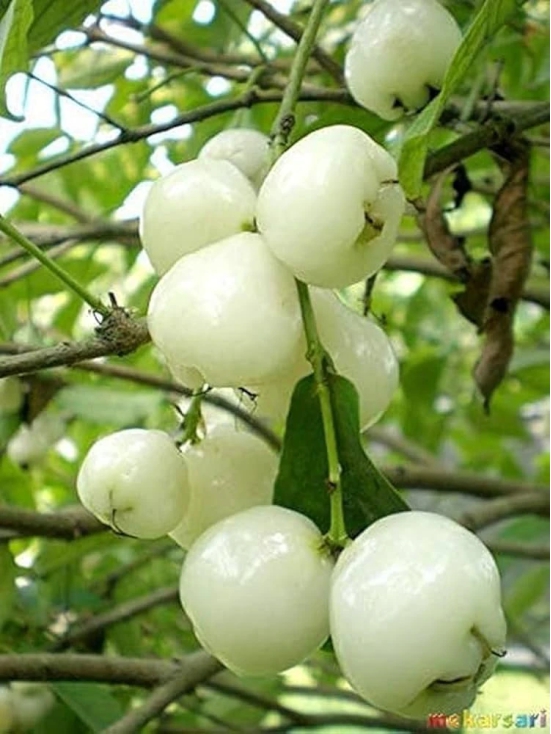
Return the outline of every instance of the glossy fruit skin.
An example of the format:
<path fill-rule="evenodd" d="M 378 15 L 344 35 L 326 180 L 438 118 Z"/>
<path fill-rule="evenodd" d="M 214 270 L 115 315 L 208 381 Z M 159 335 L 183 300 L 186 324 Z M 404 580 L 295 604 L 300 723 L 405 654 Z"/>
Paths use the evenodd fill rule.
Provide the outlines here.
<path fill-rule="evenodd" d="M 181 164 L 172 171 L 154 182 L 147 196 L 139 225 L 141 241 L 156 272 L 161 276 L 181 257 L 231 235 L 251 228 L 254 217 L 256 194 L 250 182 L 236 167 L 227 161 L 206 158 Z"/>
<path fill-rule="evenodd" d="M 195 367 L 212 387 L 236 387 L 268 379 L 284 370 L 301 338 L 302 325 L 295 282 L 291 274 L 272 256 L 259 234 L 243 233 L 221 241 L 179 260 L 159 282 L 152 293 L 148 311 L 148 326 L 153 341 L 166 358 L 169 367 L 177 380 L 181 368 Z"/>
<path fill-rule="evenodd" d="M 361 431 L 377 421 L 387 408 L 399 384 L 399 364 L 388 336 L 371 318 L 366 318 L 348 308 L 333 292 L 312 287 L 310 293 L 321 342 L 331 357 L 337 372 L 353 382 L 358 391 Z M 267 416 L 276 422 L 284 420 L 289 408 L 291 396 L 296 382 L 312 372 L 311 367 L 305 358 L 306 346 L 303 341 L 292 366 L 280 379 L 249 388 L 252 392 L 257 394 L 256 405 L 259 414 Z"/>
<path fill-rule="evenodd" d="M 243 173 L 256 189 L 260 186 L 268 167 L 269 145 L 269 138 L 257 130 L 245 128 L 232 128 L 220 132 L 211 138 L 201 149 L 198 156 L 199 160 L 208 159 L 226 160 L 234 165 Z"/>
<path fill-rule="evenodd" d="M 462 37 L 461 32 L 452 15 L 436 0 L 376 0 L 355 30 L 345 60 L 345 78 L 349 91 L 359 104 L 387 120 L 395 120 L 403 115 L 404 110 L 418 110 L 430 101 L 430 88 L 437 90 L 441 88 L 447 69 Z"/>
<path fill-rule="evenodd" d="M 221 520 L 253 506 L 272 504 L 273 487 L 278 467 L 277 456 L 262 440 L 252 434 L 228 425 L 220 424 L 213 429 L 197 444 L 187 446 L 183 452 L 189 472 L 190 502 L 181 522 L 169 535 L 185 549 L 189 549 L 194 541 L 209 527 Z"/>
<path fill-rule="evenodd" d="M 384 517 L 367 528 L 339 557 L 332 580 L 330 607 L 332 640 L 341 670 L 354 689 L 372 705 L 401 715 L 423 718 L 432 713 L 456 713 L 471 705 L 479 685 L 491 675 L 497 659 L 494 653 L 504 651 L 506 628 L 500 601 L 500 576 L 492 555 L 477 537 L 450 519 L 429 512 L 411 511 Z M 450 684 L 460 678 L 466 678 L 461 682 Z"/>
<path fill-rule="evenodd" d="M 180 595 L 183 607 L 193 624 L 195 633 L 203 646 L 238 675 L 272 675 L 300 663 L 324 642 L 328 634 L 328 597 L 333 561 L 321 547 L 322 535 L 307 517 L 276 505 L 252 508 L 221 521 L 207 530 L 190 549 L 183 566 L 180 582 Z"/>
<path fill-rule="evenodd" d="M 297 142 L 282 155 L 271 169 L 259 192 L 256 215 L 258 228 L 275 255 L 301 280 L 309 284 L 329 288 L 340 288 L 362 280 L 380 269 L 388 257 L 395 241 L 405 205 L 405 197 L 397 181 L 397 168 L 394 159 L 366 134 L 357 128 L 345 125 L 334 125 L 314 131 Z"/>
<path fill-rule="evenodd" d="M 161 431 L 135 428 L 122 430 L 105 436 L 94 443 L 82 462 L 77 479 L 77 491 L 82 504 L 101 521 L 118 531 L 136 537 L 153 539 L 165 535 L 175 528 L 185 512 L 189 499 L 188 474 L 185 460 L 168 435 Z"/>

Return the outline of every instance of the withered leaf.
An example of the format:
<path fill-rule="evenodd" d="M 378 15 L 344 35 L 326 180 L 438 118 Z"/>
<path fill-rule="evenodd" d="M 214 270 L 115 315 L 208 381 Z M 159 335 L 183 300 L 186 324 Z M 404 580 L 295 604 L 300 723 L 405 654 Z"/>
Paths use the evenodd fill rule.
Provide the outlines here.
<path fill-rule="evenodd" d="M 464 282 L 468 281 L 470 270 L 470 260 L 464 248 L 464 242 L 462 238 L 454 236 L 449 229 L 442 210 L 441 201 L 443 184 L 450 172 L 449 168 L 436 178 L 427 199 L 425 210 L 419 218 L 419 222 L 425 236 L 430 249 L 436 258 L 460 280 Z"/>
<path fill-rule="evenodd" d="M 482 352 L 474 371 L 474 378 L 484 400 L 485 410 L 489 410 L 492 394 L 504 378 L 514 349 L 513 327 L 515 310 L 529 272 L 533 248 L 527 210 L 527 191 L 529 171 L 529 147 L 525 141 L 518 140 L 511 142 L 495 151 L 499 157 L 498 161 L 506 178 L 495 198 L 489 232 L 489 248 L 493 258 L 487 301 L 481 327 L 485 337 Z"/>

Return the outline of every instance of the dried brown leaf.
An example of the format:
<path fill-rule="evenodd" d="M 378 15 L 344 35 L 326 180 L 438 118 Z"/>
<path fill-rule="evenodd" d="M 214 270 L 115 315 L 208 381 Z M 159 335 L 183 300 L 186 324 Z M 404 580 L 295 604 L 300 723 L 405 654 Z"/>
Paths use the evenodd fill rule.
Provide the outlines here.
<path fill-rule="evenodd" d="M 424 233 L 430 249 L 436 258 L 460 280 L 464 282 L 468 280 L 470 269 L 470 259 L 465 251 L 463 239 L 455 236 L 450 232 L 442 210 L 441 201 L 443 184 L 450 172 L 450 168 L 436 178 L 427 199 L 425 210 L 418 220 Z"/>
<path fill-rule="evenodd" d="M 500 156 L 499 163 L 505 175 L 505 180 L 495 199 L 489 231 L 489 248 L 493 258 L 487 301 L 481 328 L 485 336 L 482 353 L 474 371 L 475 381 L 484 399 L 485 409 L 489 410 L 490 401 L 493 393 L 505 376 L 514 348 L 513 324 L 515 310 L 530 269 L 533 248 L 527 210 L 527 193 L 529 170 L 529 148 L 524 141 L 515 141 L 497 151 Z"/>

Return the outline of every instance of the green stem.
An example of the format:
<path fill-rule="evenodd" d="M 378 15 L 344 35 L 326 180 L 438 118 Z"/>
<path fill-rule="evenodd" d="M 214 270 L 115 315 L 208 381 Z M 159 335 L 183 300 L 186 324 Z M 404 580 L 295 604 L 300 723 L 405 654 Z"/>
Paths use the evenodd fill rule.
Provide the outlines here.
<path fill-rule="evenodd" d="M 278 112 L 272 128 L 272 153 L 274 163 L 286 148 L 290 133 L 294 124 L 294 112 L 300 93 L 302 83 L 310 56 L 316 40 L 316 36 L 326 7 L 330 0 L 315 0 L 296 51 L 290 71 L 289 77 Z"/>
<path fill-rule="evenodd" d="M 94 311 L 105 317 L 109 315 L 110 311 L 109 307 L 105 306 L 102 302 L 91 294 L 83 287 L 68 273 L 36 245 L 26 237 L 2 215 L 0 213 L 0 231 L 1 231 L 28 252 L 57 277 L 72 291 L 92 307 Z"/>
<path fill-rule="evenodd" d="M 331 520 L 327 538 L 334 547 L 344 547 L 348 538 L 344 518 L 342 496 L 341 476 L 335 423 L 328 380 L 327 361 L 327 356 L 319 337 L 313 309 L 307 284 L 296 279 L 296 283 L 307 344 L 307 358 L 312 365 L 321 412 L 328 465 L 328 481 L 330 496 L 330 508 Z"/>
<path fill-rule="evenodd" d="M 197 429 L 202 420 L 202 415 L 201 411 L 202 401 L 204 396 L 208 390 L 208 385 L 205 385 L 197 391 L 196 390 L 190 400 L 189 406 L 185 414 L 183 425 L 183 434 L 179 442 L 182 445 L 188 442 L 195 443 L 198 441 Z"/>
<path fill-rule="evenodd" d="M 330 494 L 331 521 L 327 539 L 332 546 L 338 548 L 343 548 L 348 539 L 344 520 L 340 466 L 334 417 L 328 380 L 327 363 L 327 356 L 319 338 L 314 314 L 307 285 L 297 279 L 296 283 L 307 344 L 307 357 L 312 366 L 320 404 L 328 464 L 328 482 Z M 295 121 L 294 112 L 299 98 L 302 82 L 324 12 L 330 0 L 314 0 L 311 12 L 297 48 L 290 71 L 289 77 L 278 112 L 272 128 L 272 162 L 274 163 L 287 147 L 289 136 Z"/>

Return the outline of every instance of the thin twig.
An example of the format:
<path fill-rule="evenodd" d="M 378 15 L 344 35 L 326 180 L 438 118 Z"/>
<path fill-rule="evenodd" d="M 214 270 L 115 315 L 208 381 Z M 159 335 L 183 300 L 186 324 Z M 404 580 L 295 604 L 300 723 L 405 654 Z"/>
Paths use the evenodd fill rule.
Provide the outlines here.
<path fill-rule="evenodd" d="M 132 710 L 116 723 L 104 730 L 104 734 L 134 734 L 142 730 L 147 723 L 161 714 L 168 705 L 220 671 L 222 667 L 218 661 L 202 652 L 188 655 L 189 665 L 183 668 L 170 679 L 154 690 L 148 699 L 138 708 Z"/>

